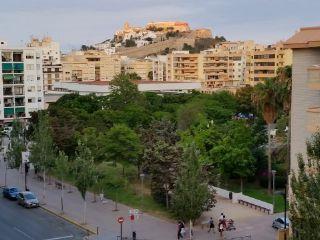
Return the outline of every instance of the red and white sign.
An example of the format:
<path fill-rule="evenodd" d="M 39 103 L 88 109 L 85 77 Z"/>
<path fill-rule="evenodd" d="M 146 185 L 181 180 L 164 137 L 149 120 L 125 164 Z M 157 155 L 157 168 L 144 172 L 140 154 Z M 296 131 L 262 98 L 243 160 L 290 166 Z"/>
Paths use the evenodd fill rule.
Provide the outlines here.
<path fill-rule="evenodd" d="M 122 217 L 120 217 L 117 219 L 118 223 L 122 224 L 124 222 L 124 218 Z"/>

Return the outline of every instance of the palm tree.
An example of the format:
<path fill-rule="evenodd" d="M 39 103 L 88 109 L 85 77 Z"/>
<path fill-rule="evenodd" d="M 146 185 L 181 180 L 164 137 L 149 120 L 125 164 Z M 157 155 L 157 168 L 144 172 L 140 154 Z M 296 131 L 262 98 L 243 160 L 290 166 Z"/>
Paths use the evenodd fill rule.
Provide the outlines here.
<path fill-rule="evenodd" d="M 266 82 L 257 84 L 255 87 L 253 95 L 253 100 L 257 105 L 262 114 L 264 119 L 268 126 L 268 191 L 271 195 L 271 173 L 272 169 L 271 154 L 272 153 L 271 148 L 271 137 L 270 133 L 271 129 L 271 125 L 275 122 L 279 111 L 282 107 L 282 104 L 278 101 L 282 101 L 279 98 L 279 91 L 277 82 L 275 78 L 271 78 L 264 81 Z"/>

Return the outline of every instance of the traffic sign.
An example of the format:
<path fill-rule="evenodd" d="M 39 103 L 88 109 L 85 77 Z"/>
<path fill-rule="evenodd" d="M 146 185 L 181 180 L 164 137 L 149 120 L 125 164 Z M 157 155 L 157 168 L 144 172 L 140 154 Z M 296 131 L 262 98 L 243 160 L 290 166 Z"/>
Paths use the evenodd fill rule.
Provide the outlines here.
<path fill-rule="evenodd" d="M 124 218 L 122 217 L 120 217 L 117 219 L 118 223 L 122 224 L 124 222 Z"/>

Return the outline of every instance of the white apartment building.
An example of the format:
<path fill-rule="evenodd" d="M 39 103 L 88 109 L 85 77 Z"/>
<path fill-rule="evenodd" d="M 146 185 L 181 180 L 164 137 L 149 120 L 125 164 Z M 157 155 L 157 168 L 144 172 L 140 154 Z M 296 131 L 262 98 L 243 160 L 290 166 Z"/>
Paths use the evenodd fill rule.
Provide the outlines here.
<path fill-rule="evenodd" d="M 158 56 L 152 59 L 152 61 L 153 81 L 165 81 L 167 80 L 166 71 L 167 64 L 168 60 L 168 56 L 166 55 L 158 55 Z"/>
<path fill-rule="evenodd" d="M 0 47 L 0 53 L 1 57 L 0 62 L 0 122 L 10 122 L 15 118 L 25 119 L 30 118 L 30 114 L 31 112 L 40 110 L 44 108 L 43 76 L 42 65 L 42 51 L 35 48 L 16 48 Z"/>
<path fill-rule="evenodd" d="M 29 42 L 27 45 L 27 47 L 33 47 L 40 48 L 42 51 L 43 61 L 43 65 L 53 65 L 60 64 L 61 62 L 60 44 L 58 42 L 54 42 L 51 37 L 45 37 L 41 40 L 40 40 L 37 38 L 31 38 L 30 44 Z"/>
<path fill-rule="evenodd" d="M 49 91 L 53 89 L 53 84 L 54 82 L 58 82 L 62 80 L 62 71 L 61 58 L 60 45 L 59 43 L 52 40 L 51 37 L 44 37 L 41 41 L 37 38 L 31 38 L 31 42 L 26 45 L 29 47 L 34 47 L 40 49 L 41 49 L 43 58 L 43 70 L 44 88 L 45 92 Z"/>

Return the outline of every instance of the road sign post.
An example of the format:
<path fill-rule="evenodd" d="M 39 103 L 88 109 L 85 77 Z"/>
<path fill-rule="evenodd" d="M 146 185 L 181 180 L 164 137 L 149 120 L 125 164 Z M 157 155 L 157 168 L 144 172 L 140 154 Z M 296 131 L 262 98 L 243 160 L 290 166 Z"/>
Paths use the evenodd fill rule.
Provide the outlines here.
<path fill-rule="evenodd" d="M 123 239 L 122 234 L 122 225 L 124 221 L 124 218 L 123 217 L 119 217 L 117 220 L 120 225 L 120 240 L 122 240 Z"/>

